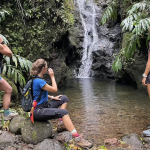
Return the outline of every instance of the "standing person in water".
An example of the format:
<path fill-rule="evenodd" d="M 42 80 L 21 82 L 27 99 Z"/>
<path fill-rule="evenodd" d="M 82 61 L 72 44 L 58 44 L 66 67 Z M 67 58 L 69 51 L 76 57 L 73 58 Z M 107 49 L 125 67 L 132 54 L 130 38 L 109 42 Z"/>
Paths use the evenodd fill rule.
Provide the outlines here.
<path fill-rule="evenodd" d="M 3 101 L 4 117 L 5 120 L 9 120 L 13 118 L 18 115 L 18 113 L 10 112 L 9 108 L 11 96 L 12 91 L 12 87 L 9 85 L 7 81 L 0 76 L 0 91 L 4 91 Z M 3 55 L 8 56 L 6 57 L 10 57 L 12 56 L 12 52 L 11 51 L 6 45 L 4 42 L 2 37 L 0 37 L 0 73 L 1 75 L 2 63 Z"/>
<path fill-rule="evenodd" d="M 41 121 L 45 121 L 59 118 L 59 124 L 63 124 L 66 128 L 69 132 L 70 131 L 74 139 L 76 144 L 84 148 L 88 148 L 92 147 L 92 143 L 90 143 L 81 136 L 83 135 L 78 134 L 68 114 L 68 111 L 66 110 L 68 101 L 69 101 L 66 95 L 60 95 L 55 97 L 48 95 L 48 92 L 55 93 L 57 92 L 57 85 L 55 80 L 54 73 L 52 69 L 47 67 L 47 62 L 43 59 L 38 59 L 35 63 L 34 61 L 32 68 L 30 72 L 31 75 L 37 77 L 41 77 L 39 78 L 35 78 L 33 82 L 33 99 L 35 99 L 36 100 L 39 96 L 42 91 L 42 94 L 40 100 L 37 105 L 34 111 L 34 120 Z M 52 82 L 52 86 L 48 85 L 45 80 L 41 79 L 46 72 L 47 74 L 47 70 Z M 50 100 L 52 101 L 48 102 L 48 98 L 52 99 Z"/>
<path fill-rule="evenodd" d="M 141 76 L 143 76 L 142 83 L 144 86 L 147 86 L 147 89 L 149 97 L 150 99 L 150 39 L 148 42 L 148 59 L 144 74 Z M 143 131 L 143 135 L 146 136 L 150 136 L 150 129 L 148 130 Z M 149 28 L 149 34 L 150 32 L 150 26 Z"/>

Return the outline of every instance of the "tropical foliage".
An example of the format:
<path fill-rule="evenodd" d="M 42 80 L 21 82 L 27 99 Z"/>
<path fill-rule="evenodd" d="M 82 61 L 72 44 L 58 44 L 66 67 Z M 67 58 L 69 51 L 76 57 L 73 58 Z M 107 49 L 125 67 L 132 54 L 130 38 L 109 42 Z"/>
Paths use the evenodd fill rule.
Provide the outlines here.
<path fill-rule="evenodd" d="M 18 55 L 13 55 L 12 58 L 11 58 L 4 56 L 5 62 L 3 66 L 3 70 L 2 74 L 7 75 L 7 77 L 12 79 L 16 83 L 18 82 L 20 86 L 21 84 L 22 88 L 24 86 L 26 82 L 24 77 L 23 75 L 23 71 L 24 73 L 28 72 L 29 73 L 30 68 L 31 70 L 32 62 Z"/>
<path fill-rule="evenodd" d="M 4 56 L 4 61 L 3 68 L 2 70 L 4 71 L 1 73 L 9 78 L 10 78 L 17 84 L 18 81 L 19 85 L 24 86 L 26 82 L 24 77 L 22 73 L 24 71 L 25 71 L 29 72 L 30 68 L 31 70 L 32 62 L 18 55 L 14 55 L 10 58 L 6 56 Z M 4 20 L 5 13 L 9 14 L 6 10 L 2 10 L 1 12 L 1 16 L 3 17 Z M 1 34 L 0 35 L 3 39 L 6 44 L 9 44 L 8 40 Z M 3 94 L 2 91 L 1 93 Z"/>
<path fill-rule="evenodd" d="M 120 53 L 117 55 L 113 64 L 113 70 L 117 72 L 119 70 L 123 67 L 122 66 L 123 61 L 128 61 L 133 55 L 136 50 L 141 47 L 141 38 L 147 38 L 146 42 L 150 39 L 150 35 L 148 35 L 148 32 L 150 24 L 150 1 L 148 1 L 144 0 L 144 1 L 138 3 L 134 3 L 127 13 L 127 17 L 123 20 L 121 24 L 122 30 L 123 33 L 127 32 L 131 32 L 132 34 L 132 38 L 131 36 L 128 40 L 127 46 L 121 49 Z M 106 10 L 102 18 L 101 23 L 102 25 L 106 23 L 109 19 L 111 19 L 115 20 L 117 18 L 113 16 L 116 16 L 116 7 L 112 7 L 115 5 L 116 6 L 117 5 L 117 1 L 113 1 L 110 5 Z M 116 2 L 116 5 L 115 4 Z"/>
<path fill-rule="evenodd" d="M 6 37 L 9 41 L 11 49 L 13 50 L 14 54 L 23 56 L 30 60 L 34 61 L 42 55 L 43 58 L 49 60 L 51 59 L 51 55 L 54 50 L 55 42 L 59 41 L 59 40 L 70 28 L 73 25 L 74 21 L 73 10 L 74 12 L 74 5 L 73 0 L 39 0 L 35 1 L 27 0 L 13 0 L 15 1 L 7 0 L 2 0 L 3 4 L 1 7 L 9 12 L 11 12 L 12 15 L 6 17 L 8 18 L 3 21 L 3 25 L 0 27 L 3 35 L 7 36 Z"/>
<path fill-rule="evenodd" d="M 100 21 L 101 25 L 104 25 L 107 21 L 111 19 L 112 21 L 113 19 L 113 21 L 117 19 L 117 14 L 118 16 L 117 11 L 117 5 L 118 7 L 117 1 L 112 1 L 104 13 L 101 19 L 101 23 Z"/>

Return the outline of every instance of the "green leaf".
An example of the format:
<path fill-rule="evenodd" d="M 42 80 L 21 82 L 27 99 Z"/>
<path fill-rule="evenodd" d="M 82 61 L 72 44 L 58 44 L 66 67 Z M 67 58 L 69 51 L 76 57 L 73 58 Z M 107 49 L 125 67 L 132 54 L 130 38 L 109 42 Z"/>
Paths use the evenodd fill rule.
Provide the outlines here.
<path fill-rule="evenodd" d="M 10 79 L 11 75 L 11 70 L 9 66 L 8 68 L 7 75 Z"/>
<path fill-rule="evenodd" d="M 103 25 L 109 20 L 111 19 L 113 21 L 117 19 L 117 2 L 116 1 L 112 1 L 111 3 L 107 8 L 103 14 L 102 18 L 101 19 L 100 24 Z"/>
<path fill-rule="evenodd" d="M 21 68 L 24 69 L 24 64 L 22 59 L 20 58 L 22 57 L 17 56 L 20 64 Z"/>
<path fill-rule="evenodd" d="M 119 72 L 117 71 L 122 69 L 122 64 L 120 58 L 120 56 L 117 56 L 114 61 L 112 68 L 114 72 Z"/>
<path fill-rule="evenodd" d="M 17 72 L 15 72 L 15 83 L 17 83 Z"/>
<path fill-rule="evenodd" d="M 5 62 L 6 60 L 7 65 L 10 65 L 10 58 L 6 56 L 4 56 Z"/>
<path fill-rule="evenodd" d="M 6 65 L 5 63 L 3 66 L 3 70 L 2 74 L 5 75 L 6 73 L 6 68 L 7 70 Z"/>
<path fill-rule="evenodd" d="M 14 54 L 13 56 L 12 54 L 12 59 L 15 64 L 16 68 L 17 66 L 17 59 Z"/>

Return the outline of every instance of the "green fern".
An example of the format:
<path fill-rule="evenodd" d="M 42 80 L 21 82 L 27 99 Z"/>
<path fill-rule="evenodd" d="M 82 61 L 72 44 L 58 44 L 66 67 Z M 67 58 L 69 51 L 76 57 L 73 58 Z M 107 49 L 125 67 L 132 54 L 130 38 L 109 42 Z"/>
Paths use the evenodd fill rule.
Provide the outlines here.
<path fill-rule="evenodd" d="M 141 12 L 144 11 L 149 12 L 150 10 L 150 2 L 149 1 L 145 1 L 145 0 L 144 1 L 134 4 L 130 10 L 128 11 L 128 15 L 132 15 L 133 13 L 141 11 Z"/>
<path fill-rule="evenodd" d="M 112 1 L 111 3 L 105 11 L 101 19 L 100 24 L 103 25 L 109 20 L 111 19 L 113 21 L 117 19 L 117 7 L 118 5 L 116 1 Z"/>
<path fill-rule="evenodd" d="M 119 72 L 117 71 L 122 69 L 122 63 L 120 57 L 120 55 L 118 55 L 115 59 L 113 64 L 112 67 L 112 68 L 114 72 Z"/>
<path fill-rule="evenodd" d="M 13 55 L 12 58 L 11 58 L 4 56 L 4 59 L 5 61 L 2 74 L 5 74 L 3 75 L 7 74 L 7 77 L 10 78 L 14 79 L 14 80 L 15 83 L 20 82 L 18 83 L 22 86 L 26 85 L 24 84 L 26 83 L 24 78 L 22 74 L 22 69 L 27 71 L 28 73 L 29 71 L 30 70 L 32 66 L 32 62 L 18 55 Z"/>
<path fill-rule="evenodd" d="M 146 1 L 142 1 L 142 2 L 134 4 L 130 10 L 129 10 L 127 14 L 128 14 L 128 17 L 122 21 L 121 26 L 123 27 L 122 30 L 123 32 L 128 31 L 129 31 L 137 35 L 142 35 L 146 33 L 144 32 L 147 32 L 149 28 L 150 24 L 150 18 L 146 16 L 149 16 L 150 8 L 150 2 Z"/>
<path fill-rule="evenodd" d="M 131 58 L 133 54 L 137 49 L 137 44 L 139 48 L 140 47 L 141 47 L 140 43 L 140 39 L 139 36 L 135 35 L 133 35 L 128 41 L 128 43 L 124 50 L 125 52 L 125 56 L 127 59 Z"/>
<path fill-rule="evenodd" d="M 137 47 L 141 47 L 140 42 L 140 37 L 136 35 L 132 35 L 130 39 L 128 40 L 125 48 L 121 49 L 119 53 L 116 57 L 113 64 L 112 68 L 114 72 L 117 72 L 122 69 L 122 61 L 128 61 L 133 55 L 133 54 L 137 49 Z"/>

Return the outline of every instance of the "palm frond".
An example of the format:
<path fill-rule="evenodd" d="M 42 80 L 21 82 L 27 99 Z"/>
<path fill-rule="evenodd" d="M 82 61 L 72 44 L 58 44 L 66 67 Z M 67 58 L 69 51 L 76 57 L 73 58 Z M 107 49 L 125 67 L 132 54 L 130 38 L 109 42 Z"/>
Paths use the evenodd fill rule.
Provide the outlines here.
<path fill-rule="evenodd" d="M 4 58 L 6 62 L 7 65 L 10 65 L 10 61 L 14 62 L 15 64 L 16 69 L 19 63 L 20 66 L 22 70 L 23 69 L 25 68 L 27 72 L 28 71 L 30 70 L 32 66 L 32 62 L 25 58 L 20 56 L 21 55 L 15 55 L 13 54 L 11 61 L 10 58 L 6 56 L 4 56 Z"/>
<path fill-rule="evenodd" d="M 150 2 L 145 0 L 144 1 L 134 4 L 130 10 L 128 11 L 128 15 L 131 15 L 136 12 L 140 11 L 144 11 L 148 9 L 149 11 L 150 9 Z"/>
<path fill-rule="evenodd" d="M 3 71 L 2 74 L 6 74 L 8 78 L 12 78 L 15 82 L 16 84 L 18 81 L 21 86 L 25 85 L 25 80 L 22 74 L 22 70 L 30 71 L 28 70 L 30 70 L 32 66 L 32 62 L 23 57 L 22 57 L 18 55 L 13 55 L 11 60 L 9 57 L 5 56 L 4 57 L 5 62 L 3 67 Z M 14 64 L 16 65 L 13 65 Z"/>
<path fill-rule="evenodd" d="M 139 41 L 140 37 L 136 35 L 133 35 L 129 40 L 127 46 L 125 48 L 125 56 L 127 59 L 131 58 L 133 54 L 137 49 L 137 43 L 140 48 L 140 42 Z"/>
<path fill-rule="evenodd" d="M 2 74 L 5 75 L 6 75 L 7 72 L 7 77 L 14 79 L 15 83 L 20 82 L 18 83 L 22 86 L 26 85 L 24 84 L 26 83 L 24 78 L 21 72 L 13 66 L 11 65 L 6 65 L 6 64 L 5 62 Z"/>
<path fill-rule="evenodd" d="M 111 19 L 113 21 L 117 19 L 117 5 L 118 5 L 116 1 L 112 1 L 111 3 L 105 11 L 101 19 L 100 24 L 103 25 L 109 20 Z"/>
<path fill-rule="evenodd" d="M 143 19 L 139 20 L 141 21 L 136 22 L 134 30 L 131 32 L 137 35 L 141 35 L 146 33 L 149 29 L 150 23 L 150 18 L 145 18 Z"/>

